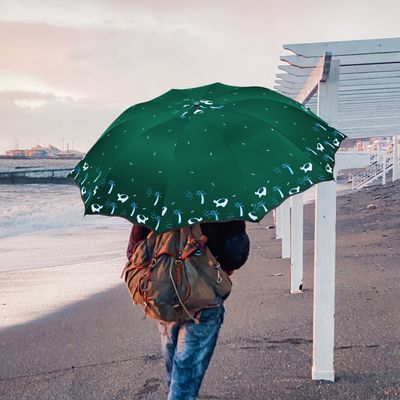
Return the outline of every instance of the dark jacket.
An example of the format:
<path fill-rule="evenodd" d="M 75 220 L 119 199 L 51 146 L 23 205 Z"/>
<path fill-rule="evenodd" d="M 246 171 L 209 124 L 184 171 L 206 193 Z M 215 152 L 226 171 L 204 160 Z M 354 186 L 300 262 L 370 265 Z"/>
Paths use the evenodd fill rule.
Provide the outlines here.
<path fill-rule="evenodd" d="M 201 228 L 202 232 L 208 239 L 207 245 L 213 255 L 221 265 L 222 269 L 228 272 L 240 268 L 247 260 L 249 253 L 249 238 L 245 230 L 245 221 L 231 221 L 222 223 L 202 223 Z M 131 257 L 135 244 L 146 237 L 150 231 L 148 228 L 138 225 L 133 225 L 130 237 L 128 244 L 127 253 L 128 260 Z"/>

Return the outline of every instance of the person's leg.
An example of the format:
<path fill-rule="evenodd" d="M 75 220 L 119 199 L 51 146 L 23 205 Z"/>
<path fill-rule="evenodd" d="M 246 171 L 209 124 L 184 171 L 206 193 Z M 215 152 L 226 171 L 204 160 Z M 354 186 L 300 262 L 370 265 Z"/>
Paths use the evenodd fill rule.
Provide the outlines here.
<path fill-rule="evenodd" d="M 166 376 L 168 391 L 170 386 L 173 364 L 173 360 L 177 343 L 180 323 L 174 322 L 168 322 L 158 321 L 158 327 L 161 339 L 162 352 L 166 369 Z"/>
<path fill-rule="evenodd" d="M 187 321 L 180 326 L 177 343 L 173 360 L 173 365 L 168 400 L 196 400 L 204 376 L 208 366 L 215 347 L 224 316 L 224 305 L 218 307 L 205 309 L 201 311 L 199 323 L 195 323 L 192 321 Z"/>

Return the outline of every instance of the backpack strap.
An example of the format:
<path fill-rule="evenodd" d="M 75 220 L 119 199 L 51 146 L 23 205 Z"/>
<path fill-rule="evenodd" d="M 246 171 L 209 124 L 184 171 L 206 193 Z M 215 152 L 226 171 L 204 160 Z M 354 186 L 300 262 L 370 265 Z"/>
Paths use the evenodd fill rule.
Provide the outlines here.
<path fill-rule="evenodd" d="M 180 259 L 183 260 L 192 254 L 197 250 L 203 249 L 208 240 L 206 236 L 202 234 L 201 229 L 199 224 L 195 224 L 187 227 L 182 228 L 182 234 L 185 239 L 184 244 L 182 247 Z"/>

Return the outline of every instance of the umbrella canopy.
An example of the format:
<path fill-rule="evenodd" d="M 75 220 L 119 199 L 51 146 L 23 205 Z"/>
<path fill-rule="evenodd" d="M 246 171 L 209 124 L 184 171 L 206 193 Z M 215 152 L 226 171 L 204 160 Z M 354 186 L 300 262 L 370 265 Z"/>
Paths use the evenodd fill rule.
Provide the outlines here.
<path fill-rule="evenodd" d="M 293 100 L 264 87 L 237 87 L 216 83 L 206 86 L 181 90 L 173 89 L 150 101 L 132 106 L 120 115 L 103 134 L 70 174 L 80 189 L 85 208 L 85 214 L 100 214 L 124 217 L 134 223 L 145 225 L 159 233 L 199 222 L 241 219 L 256 222 L 290 196 L 304 191 L 314 184 L 333 179 L 334 157 L 345 135 L 330 126 L 307 108 Z"/>

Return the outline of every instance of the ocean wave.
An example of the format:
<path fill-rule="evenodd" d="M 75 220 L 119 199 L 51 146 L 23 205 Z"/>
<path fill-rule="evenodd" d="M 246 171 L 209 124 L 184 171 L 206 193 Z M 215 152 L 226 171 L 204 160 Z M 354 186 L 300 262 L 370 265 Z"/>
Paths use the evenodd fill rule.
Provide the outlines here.
<path fill-rule="evenodd" d="M 58 185 L 52 185 L 0 185 L 0 192 L 1 201 L 0 214 L 0 237 L 5 237 L 34 232 L 39 230 L 72 227 L 104 226 L 108 227 L 128 223 L 120 218 L 110 218 L 102 216 L 89 216 L 83 217 L 84 211 L 84 206 L 81 200 L 78 188 L 74 186 Z"/>

